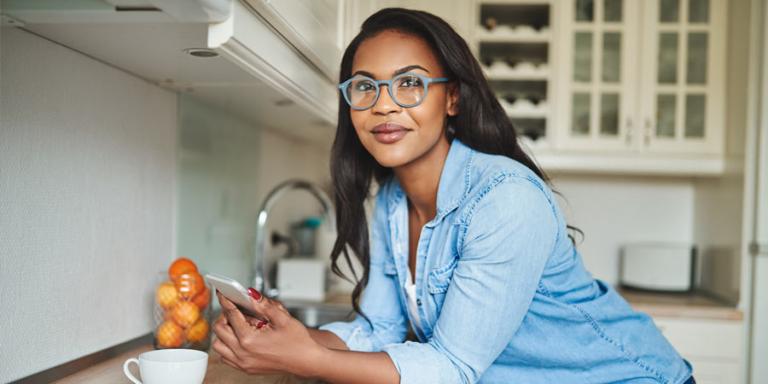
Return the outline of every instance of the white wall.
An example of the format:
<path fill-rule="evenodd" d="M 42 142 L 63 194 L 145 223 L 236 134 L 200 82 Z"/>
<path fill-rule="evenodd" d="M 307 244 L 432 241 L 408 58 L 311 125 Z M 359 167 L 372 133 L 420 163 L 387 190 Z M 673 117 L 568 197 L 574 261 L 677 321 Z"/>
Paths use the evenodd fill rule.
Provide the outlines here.
<path fill-rule="evenodd" d="M 246 284 L 250 283 L 257 213 L 263 200 L 272 188 L 289 178 L 299 178 L 327 186 L 330 178 L 328 167 L 329 149 L 322 146 L 290 138 L 254 125 L 225 110 L 205 104 L 192 97 L 184 95 L 180 97 L 180 145 L 178 211 L 178 253 L 196 260 L 203 270 L 230 276 Z M 289 224 L 305 216 L 320 213 L 319 204 L 305 190 L 289 193 L 275 205 L 269 217 L 268 230 L 275 229 L 287 235 Z M 282 254 L 284 247 L 270 251 L 271 256 Z"/>
<path fill-rule="evenodd" d="M 748 1 L 733 1 L 728 3 L 728 40 L 725 123 L 726 121 L 725 152 L 727 161 L 726 174 L 720 178 L 696 180 L 695 188 L 694 240 L 700 245 L 701 264 L 704 272 L 701 278 L 701 285 L 710 293 L 738 304 L 741 279 L 741 254 L 747 252 L 742 247 L 742 224 L 744 204 L 744 181 L 745 141 L 747 121 L 749 58 L 750 5 Z"/>
<path fill-rule="evenodd" d="M 179 141 L 180 151 L 178 175 L 178 221 L 177 242 L 179 255 L 189 257 L 198 262 L 200 270 L 227 275 L 242 281 L 248 276 L 249 268 L 245 268 L 245 258 L 249 253 L 257 204 L 256 197 L 258 189 L 260 132 L 245 121 L 229 113 L 203 103 L 189 96 L 183 95 L 179 99 Z"/>
<path fill-rule="evenodd" d="M 11 381 L 150 332 L 151 302 L 155 273 L 171 260 L 173 251 L 176 105 L 176 95 L 24 31 L 3 27 L 2 34 L 0 161 L 0 372 L 0 382 Z"/>
<path fill-rule="evenodd" d="M 583 243 L 578 243 L 581 238 L 576 236 L 578 248 L 588 269 L 594 276 L 612 284 L 618 283 L 619 254 L 621 246 L 627 242 L 646 241 L 691 242 L 693 230 L 693 182 L 687 179 L 670 178 L 570 175 L 553 175 L 554 187 L 564 195 L 566 201 L 561 201 L 560 205 L 568 219 L 568 223 L 581 229 L 585 235 Z"/>

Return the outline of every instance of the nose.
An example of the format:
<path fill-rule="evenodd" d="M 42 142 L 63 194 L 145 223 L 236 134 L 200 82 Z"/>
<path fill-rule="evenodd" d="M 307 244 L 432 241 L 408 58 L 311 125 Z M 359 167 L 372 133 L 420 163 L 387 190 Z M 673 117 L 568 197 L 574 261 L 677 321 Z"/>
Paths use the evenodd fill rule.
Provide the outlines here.
<path fill-rule="evenodd" d="M 379 89 L 379 95 L 378 99 L 371 109 L 374 114 L 380 114 L 385 115 L 394 112 L 400 111 L 403 108 L 396 103 L 395 103 L 389 93 L 389 85 L 383 84 Z"/>

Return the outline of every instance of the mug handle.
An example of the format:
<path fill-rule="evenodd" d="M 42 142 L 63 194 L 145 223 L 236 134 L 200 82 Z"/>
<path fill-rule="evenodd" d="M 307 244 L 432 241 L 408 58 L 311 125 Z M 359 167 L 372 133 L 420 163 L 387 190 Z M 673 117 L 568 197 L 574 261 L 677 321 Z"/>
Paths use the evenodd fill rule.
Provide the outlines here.
<path fill-rule="evenodd" d="M 124 374 L 135 384 L 142 384 L 141 382 L 132 375 L 129 369 L 131 363 L 135 363 L 138 367 L 139 363 L 138 359 L 134 358 L 131 358 L 125 361 L 123 366 Z"/>

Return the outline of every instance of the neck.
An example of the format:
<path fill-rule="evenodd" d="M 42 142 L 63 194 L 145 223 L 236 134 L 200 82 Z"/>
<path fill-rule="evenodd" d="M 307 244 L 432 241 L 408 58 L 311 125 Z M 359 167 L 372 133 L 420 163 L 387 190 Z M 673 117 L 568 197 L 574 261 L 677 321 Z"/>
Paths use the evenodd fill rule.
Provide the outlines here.
<path fill-rule="evenodd" d="M 394 174 L 408 198 L 410 207 L 414 210 L 420 222 L 425 223 L 435 217 L 437 208 L 436 207 L 437 195 L 441 173 L 450 148 L 450 142 L 442 135 L 437 144 L 421 157 L 409 163 L 394 169 Z"/>

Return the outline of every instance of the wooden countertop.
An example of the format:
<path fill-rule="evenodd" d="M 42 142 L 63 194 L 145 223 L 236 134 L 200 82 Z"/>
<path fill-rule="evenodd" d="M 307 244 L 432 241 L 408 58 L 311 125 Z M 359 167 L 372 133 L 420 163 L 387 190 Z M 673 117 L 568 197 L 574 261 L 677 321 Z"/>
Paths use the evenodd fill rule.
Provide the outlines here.
<path fill-rule="evenodd" d="M 123 362 L 132 357 L 136 357 L 143 352 L 153 350 L 152 344 L 146 344 L 135 348 L 54 382 L 58 384 L 92 384 L 115 383 L 132 383 L 123 373 Z M 293 375 L 249 375 L 224 364 L 216 352 L 211 350 L 209 354 L 209 361 L 204 384 L 236 384 L 240 383 L 255 384 L 304 384 L 317 383 L 317 381 L 301 379 Z M 132 363 L 130 371 L 138 377 L 138 367 Z"/>
<path fill-rule="evenodd" d="M 623 288 L 616 288 L 619 294 L 623 296 L 634 309 L 648 314 L 653 317 L 670 317 L 741 321 L 744 313 L 739 309 L 696 292 L 686 293 L 659 293 Z"/>
<path fill-rule="evenodd" d="M 739 321 L 743 320 L 743 312 L 737 308 L 697 293 L 659 293 L 635 290 L 618 287 L 616 291 L 628 301 L 633 308 L 654 317 L 668 317 Z M 151 343 L 146 343 L 79 371 L 55 382 L 61 384 L 74 384 L 131 383 L 123 374 L 122 365 L 126 359 L 136 357 L 141 353 L 152 349 Z M 226 365 L 214 351 L 210 351 L 208 368 L 204 383 L 209 384 L 225 383 L 272 384 L 312 384 L 318 381 L 302 379 L 292 375 L 249 375 Z M 327 304 L 349 305 L 349 296 L 336 295 L 326 300 Z M 133 365 L 132 372 L 136 373 L 138 369 Z"/>

